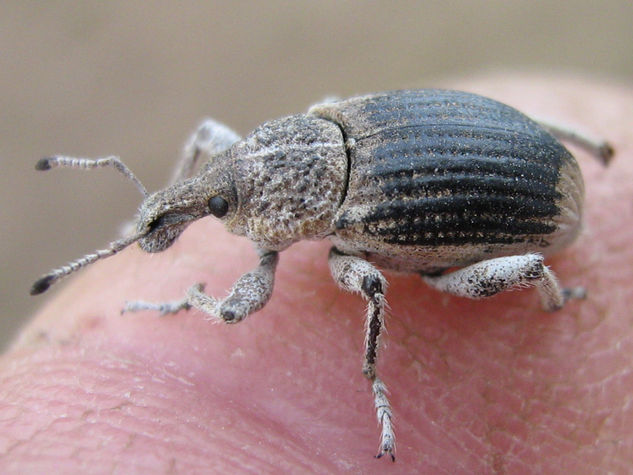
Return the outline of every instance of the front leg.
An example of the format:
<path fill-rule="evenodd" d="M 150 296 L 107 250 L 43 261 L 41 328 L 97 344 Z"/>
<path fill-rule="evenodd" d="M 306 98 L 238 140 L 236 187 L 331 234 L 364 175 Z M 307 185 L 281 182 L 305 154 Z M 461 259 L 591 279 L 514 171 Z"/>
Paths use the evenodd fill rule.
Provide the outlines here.
<path fill-rule="evenodd" d="M 192 307 L 196 308 L 210 316 L 227 323 L 237 323 L 249 315 L 265 306 L 272 294 L 274 283 L 274 276 L 278 259 L 278 251 L 259 250 L 260 260 L 257 268 L 241 276 L 232 287 L 230 293 L 226 298 L 219 300 L 204 293 L 202 284 L 196 284 L 189 289 L 185 298 L 177 301 L 164 303 L 151 303 L 140 301 L 126 303 L 122 312 L 146 310 L 157 310 L 163 315 L 169 313 L 176 313 L 182 310 L 188 310 Z"/>
<path fill-rule="evenodd" d="M 395 462 L 395 436 L 392 423 L 392 413 L 390 404 L 387 397 L 387 390 L 384 384 L 377 376 L 376 372 L 377 356 L 381 332 L 384 328 L 385 295 L 387 282 L 380 272 L 371 264 L 362 258 L 344 255 L 333 246 L 329 255 L 329 263 L 331 272 L 335 281 L 342 289 L 352 292 L 361 294 L 368 302 L 363 373 L 371 382 L 377 419 L 381 427 L 381 441 L 378 459 L 387 453 Z"/>

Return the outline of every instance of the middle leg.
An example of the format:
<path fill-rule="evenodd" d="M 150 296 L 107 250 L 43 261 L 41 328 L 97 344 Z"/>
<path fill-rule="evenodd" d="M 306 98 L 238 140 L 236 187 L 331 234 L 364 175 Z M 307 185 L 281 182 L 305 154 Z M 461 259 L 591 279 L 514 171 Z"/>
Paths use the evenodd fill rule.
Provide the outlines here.
<path fill-rule="evenodd" d="M 355 293 L 360 293 L 368 303 L 363 374 L 371 381 L 377 418 L 381 428 L 381 438 L 380 449 L 377 458 L 387 454 L 395 461 L 395 436 L 392 423 L 392 411 L 387 396 L 387 390 L 384 384 L 377 376 L 376 370 L 377 356 L 381 332 L 384 328 L 385 294 L 387 283 L 384 277 L 372 264 L 361 258 L 343 254 L 333 246 L 329 255 L 329 264 L 332 275 L 337 284 L 343 289 Z"/>

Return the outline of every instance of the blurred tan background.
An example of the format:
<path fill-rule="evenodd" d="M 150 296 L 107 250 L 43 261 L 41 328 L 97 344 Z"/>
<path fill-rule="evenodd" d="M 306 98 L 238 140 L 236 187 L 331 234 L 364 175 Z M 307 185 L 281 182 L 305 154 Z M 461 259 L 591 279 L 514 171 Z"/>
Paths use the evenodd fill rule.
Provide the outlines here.
<path fill-rule="evenodd" d="M 134 1 L 96 1 L 2 2 L 0 6 L 0 245 L 0 348 L 47 298 L 27 296 L 32 281 L 53 267 L 107 244 L 117 233 L 118 226 L 133 215 L 141 199 L 134 187 L 110 169 L 88 173 L 63 169 L 39 174 L 32 167 L 39 157 L 56 153 L 94 157 L 112 154 L 120 155 L 151 192 L 164 184 L 187 136 L 202 116 L 212 116 L 245 134 L 264 120 L 305 110 L 310 104 L 332 94 L 343 96 L 393 88 L 446 85 L 449 78 L 466 77 L 491 70 L 569 72 L 603 77 L 627 84 L 633 76 L 633 4 L 630 0 L 528 1 L 344 2 L 326 1 L 206 2 Z"/>

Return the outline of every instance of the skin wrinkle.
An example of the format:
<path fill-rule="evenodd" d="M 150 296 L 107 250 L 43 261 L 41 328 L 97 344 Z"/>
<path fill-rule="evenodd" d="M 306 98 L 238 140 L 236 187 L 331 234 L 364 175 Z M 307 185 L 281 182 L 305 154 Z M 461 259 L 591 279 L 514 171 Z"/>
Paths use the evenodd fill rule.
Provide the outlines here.
<path fill-rule="evenodd" d="M 159 367 L 157 375 L 152 372 L 150 367 L 139 362 L 134 365 L 133 372 L 137 375 L 146 373 L 130 393 L 130 398 L 113 404 L 109 387 L 98 384 L 94 379 L 110 381 L 118 370 L 130 371 L 132 365 L 127 362 L 122 366 L 115 360 L 84 360 L 83 370 L 87 369 L 91 366 L 89 361 L 94 362 L 94 367 L 83 373 L 79 382 L 71 370 L 73 352 L 67 356 L 70 364 L 59 371 L 50 372 L 46 365 L 42 369 L 44 374 L 55 381 L 54 385 L 42 385 L 36 394 L 34 399 L 42 402 L 36 406 L 38 411 L 45 411 L 50 417 L 49 423 L 15 444 L 6 451 L 6 455 L 39 439 L 40 435 L 45 435 L 57 425 L 66 423 L 69 419 L 67 415 L 55 413 L 55 407 L 65 401 L 49 397 L 58 393 L 60 388 L 79 389 L 88 396 L 87 402 L 98 407 L 83 410 L 77 420 L 82 423 L 71 428 L 71 432 L 62 431 L 62 439 L 74 447 L 72 454 L 80 459 L 84 453 L 90 458 L 110 443 L 112 437 L 101 438 L 98 447 L 76 446 L 85 439 L 72 436 L 74 430 L 81 433 L 96 427 L 101 434 L 120 433 L 113 436 L 115 440 L 123 436 L 126 440 L 125 444 L 116 444 L 131 450 L 136 443 L 147 445 L 148 438 L 151 446 L 172 444 L 181 438 L 186 446 L 192 437 L 188 436 L 183 439 L 177 435 L 188 428 L 193 429 L 197 435 L 193 439 L 209 438 L 199 431 L 202 427 L 194 428 L 185 415 L 180 416 L 178 423 L 165 425 L 161 420 L 169 420 L 171 412 L 167 410 L 173 399 L 172 393 L 177 393 L 180 399 L 190 393 L 194 397 L 190 384 L 182 383 L 181 378 L 172 378 L 170 382 L 180 383 L 180 387 L 172 388 L 166 393 L 160 390 L 165 387 L 164 373 Z M 198 452 L 199 463 L 193 465 L 204 466 L 204 460 L 208 455 L 204 452 Z M 24 379 L 34 376 L 23 372 Z M 289 454 L 303 452 L 299 450 L 290 450 Z M 143 460 L 135 468 L 144 468 Z M 308 465 L 302 464 L 298 458 L 297 463 L 307 469 Z M 104 370 L 111 374 L 109 378 L 103 375 Z M 147 418 L 148 411 L 156 415 Z M 174 435 L 160 435 L 174 431 Z M 166 417 L 161 417 L 160 412 L 164 412 Z M 258 414 L 255 407 L 253 415 Z M 127 392 L 118 398 L 127 396 Z M 230 454 L 223 454 L 230 459 Z M 74 413 L 80 408 L 75 407 Z M 192 418 L 195 424 L 196 418 Z"/>
<path fill-rule="evenodd" d="M 112 406 L 110 402 L 106 401 L 106 405 L 95 410 L 85 410 L 81 415 L 81 421 L 102 424 L 104 423 L 104 416 L 111 412 L 119 413 L 127 407 L 132 405 L 132 403 L 125 400 Z M 84 389 L 88 394 L 93 403 L 99 400 L 102 396 L 90 389 Z M 59 416 L 58 419 L 53 420 L 51 424 L 54 424 L 64 420 L 65 416 Z M 49 402 L 49 407 L 53 407 L 57 402 L 51 399 Z M 107 427 L 115 428 L 112 422 L 106 422 Z M 68 382 L 64 381 L 64 383 L 71 387 L 70 381 Z M 136 407 L 146 407 L 144 405 Z M 111 370 L 115 368 L 107 368 Z M 63 387 L 63 384 L 59 385 Z M 47 395 L 49 391 L 46 391 Z"/>

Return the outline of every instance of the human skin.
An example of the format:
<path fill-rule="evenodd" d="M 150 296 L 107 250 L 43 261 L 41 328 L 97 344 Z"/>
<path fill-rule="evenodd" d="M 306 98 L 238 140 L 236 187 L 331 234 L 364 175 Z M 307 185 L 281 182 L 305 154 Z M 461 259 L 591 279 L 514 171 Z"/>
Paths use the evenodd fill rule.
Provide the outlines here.
<path fill-rule="evenodd" d="M 328 242 L 300 242 L 281 254 L 273 297 L 265 308 L 237 325 L 215 324 L 196 310 L 158 318 L 154 312 L 119 313 L 126 300 L 164 301 L 180 298 L 191 284 L 205 281 L 208 294 L 222 296 L 240 274 L 256 266 L 257 258 L 248 240 L 230 235 L 212 217 L 192 224 L 169 250 L 150 256 L 135 246 L 91 266 L 53 295 L 0 360 L 0 472 L 195 473 L 285 472 L 510 473 L 621 473 L 633 470 L 633 296 L 629 289 L 633 276 L 633 114 L 633 89 L 581 78 L 495 75 L 449 85 L 489 95 L 529 113 L 576 125 L 612 141 L 618 153 L 606 169 L 585 153 L 570 146 L 582 167 L 586 184 L 585 230 L 573 245 L 546 261 L 565 286 L 586 286 L 589 295 L 585 301 L 572 301 L 555 314 L 541 311 L 535 290 L 519 290 L 477 301 L 448 296 L 426 287 L 417 276 L 387 273 L 389 312 L 377 371 L 390 391 L 397 439 L 396 464 L 387 457 L 376 461 L 379 434 L 369 384 L 361 373 L 365 302 L 336 288 L 327 266 Z"/>

